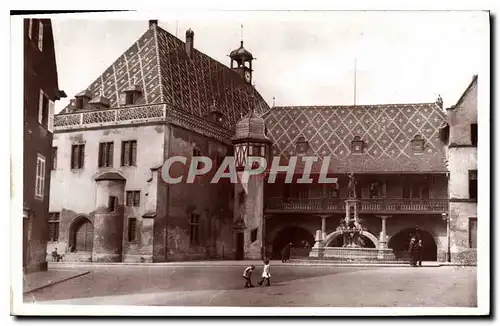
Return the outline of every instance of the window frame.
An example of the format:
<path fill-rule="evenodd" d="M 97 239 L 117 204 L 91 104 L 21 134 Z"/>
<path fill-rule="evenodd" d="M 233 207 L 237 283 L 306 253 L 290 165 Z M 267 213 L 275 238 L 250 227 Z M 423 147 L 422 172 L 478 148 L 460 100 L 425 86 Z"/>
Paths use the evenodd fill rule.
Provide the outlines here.
<path fill-rule="evenodd" d="M 477 147 L 478 143 L 478 134 L 477 123 L 472 123 L 474 124 L 470 124 L 470 135 L 471 145 L 475 147 Z"/>
<path fill-rule="evenodd" d="M 72 170 L 80 169 L 84 168 L 85 156 L 85 143 L 76 143 L 71 145 L 70 165 Z M 77 153 L 75 156 L 75 149 L 76 148 Z"/>
<path fill-rule="evenodd" d="M 477 222 L 477 217 L 469 217 L 468 226 L 468 236 L 469 248 L 473 249 L 477 249 L 477 226 L 478 220 Z M 472 231 L 471 233 L 472 228 L 471 227 L 475 222 L 475 238 L 473 242 L 472 239 Z M 474 247 L 473 245 L 474 243 Z"/>
<path fill-rule="evenodd" d="M 141 203 L 140 196 L 141 190 L 127 190 L 126 193 L 126 206 L 129 207 L 140 207 L 140 201 Z M 129 199 L 129 194 L 132 197 L 130 198 Z"/>
<path fill-rule="evenodd" d="M 53 146 L 52 149 L 52 158 L 51 167 L 51 171 L 53 171 L 57 170 L 57 164 L 58 148 L 57 146 Z"/>
<path fill-rule="evenodd" d="M 137 233 L 137 218 L 133 217 L 129 217 L 131 218 L 128 218 L 127 229 L 127 238 L 128 242 L 134 242 L 138 240 Z"/>
<path fill-rule="evenodd" d="M 59 240 L 60 226 L 60 212 L 49 212 L 48 229 L 48 242 L 58 242 Z M 51 232 L 52 228 L 54 228 L 53 231 L 52 230 Z"/>
<path fill-rule="evenodd" d="M 477 176 L 477 169 L 475 170 L 468 170 L 468 185 L 469 199 L 476 200 L 477 200 L 478 196 Z M 471 192 L 471 186 L 475 183 L 475 196 L 473 196 L 474 194 L 472 193 Z"/>
<path fill-rule="evenodd" d="M 40 88 L 39 95 L 38 117 L 38 123 L 48 129 L 49 129 L 49 125 L 51 105 L 50 100 L 46 93 L 41 89 Z"/>
<path fill-rule="evenodd" d="M 43 36 L 44 32 L 43 22 L 40 20 L 39 19 L 38 31 L 38 35 L 37 46 L 40 52 L 43 52 L 43 44 L 44 40 Z"/>
<path fill-rule="evenodd" d="M 120 159 L 121 157 L 121 166 L 136 166 L 137 164 L 137 140 L 125 140 L 127 141 L 122 141 Z"/>
<path fill-rule="evenodd" d="M 113 167 L 114 153 L 114 142 L 112 141 L 110 142 L 101 142 L 99 143 L 98 154 L 98 167 L 101 168 L 109 167 Z"/>
<path fill-rule="evenodd" d="M 32 32 L 33 34 L 33 19 L 29 18 L 31 19 L 28 19 L 28 37 L 31 41 L 33 37 Z"/>
<path fill-rule="evenodd" d="M 42 155 L 38 153 L 37 154 L 36 168 L 35 183 L 35 198 L 39 199 L 43 199 L 44 198 L 45 176 L 46 162 L 46 158 Z"/>
<path fill-rule="evenodd" d="M 199 233 L 200 225 L 200 215 L 195 213 L 191 213 L 190 216 L 189 224 L 190 228 L 190 234 L 189 232 L 190 238 L 190 244 L 193 245 L 200 245 Z"/>

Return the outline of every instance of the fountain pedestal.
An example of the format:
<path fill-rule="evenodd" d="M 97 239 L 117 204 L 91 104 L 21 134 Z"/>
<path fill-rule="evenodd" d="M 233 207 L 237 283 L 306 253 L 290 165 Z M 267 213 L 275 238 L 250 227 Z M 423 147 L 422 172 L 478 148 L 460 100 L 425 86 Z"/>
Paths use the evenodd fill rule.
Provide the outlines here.
<path fill-rule="evenodd" d="M 359 219 L 358 214 L 359 201 L 355 198 L 350 198 L 345 201 L 346 205 L 346 216 L 340 221 L 340 225 L 334 233 L 339 233 L 343 239 L 343 243 L 342 247 L 329 247 L 327 241 L 328 237 L 324 237 L 321 230 L 316 231 L 316 235 L 315 244 L 309 255 L 309 259 L 320 259 L 346 261 L 380 260 L 387 261 L 396 259 L 392 249 L 387 249 L 385 231 L 378 242 L 375 236 L 372 241 L 376 242 L 374 248 L 365 248 L 361 238 L 364 232 L 366 232 L 362 225 L 362 221 Z"/>

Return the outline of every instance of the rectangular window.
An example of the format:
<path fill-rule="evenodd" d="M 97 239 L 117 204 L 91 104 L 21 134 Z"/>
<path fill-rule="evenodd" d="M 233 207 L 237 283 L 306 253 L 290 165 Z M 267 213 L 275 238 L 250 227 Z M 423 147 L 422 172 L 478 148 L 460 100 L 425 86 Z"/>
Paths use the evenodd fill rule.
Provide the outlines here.
<path fill-rule="evenodd" d="M 32 39 L 33 23 L 33 19 L 28 19 L 28 35 L 29 39 Z"/>
<path fill-rule="evenodd" d="M 45 166 L 46 158 L 39 154 L 37 155 L 36 174 L 35 195 L 38 198 L 43 198 L 44 196 L 44 192 L 45 170 Z"/>
<path fill-rule="evenodd" d="M 132 206 L 139 207 L 140 205 L 140 191 L 127 191 L 126 194 L 126 206 Z"/>
<path fill-rule="evenodd" d="M 478 132 L 477 128 L 477 124 L 471 124 L 471 143 L 473 146 L 477 146 Z"/>
<path fill-rule="evenodd" d="M 99 145 L 99 149 L 98 166 L 101 167 L 112 167 L 113 165 L 113 159 L 114 143 L 112 142 L 107 142 L 105 143 L 100 143 Z"/>
<path fill-rule="evenodd" d="M 83 168 L 84 164 L 84 151 L 85 145 L 83 144 L 74 144 L 76 145 L 72 145 L 71 160 L 71 169 L 79 169 Z"/>
<path fill-rule="evenodd" d="M 40 89 L 39 96 L 38 120 L 39 123 L 46 127 L 48 127 L 49 109 L 49 100 L 45 93 Z"/>
<path fill-rule="evenodd" d="M 136 164 L 137 140 L 132 140 L 130 141 L 123 141 L 122 143 L 121 164 L 123 166 L 135 166 Z"/>
<path fill-rule="evenodd" d="M 117 198 L 113 196 L 109 196 L 108 199 L 108 211 L 110 212 L 114 212 L 116 210 Z"/>
<path fill-rule="evenodd" d="M 472 248 L 477 248 L 477 217 L 471 217 L 473 218 L 469 218 L 469 247 Z"/>
<path fill-rule="evenodd" d="M 257 239 L 258 232 L 258 228 L 257 228 L 251 231 L 251 242 L 255 242 Z"/>
<path fill-rule="evenodd" d="M 136 232 L 137 219 L 135 218 L 129 218 L 128 221 L 128 240 L 129 242 L 134 241 L 137 239 Z"/>
<path fill-rule="evenodd" d="M 469 198 L 472 199 L 477 199 L 477 170 L 469 170 Z"/>
<path fill-rule="evenodd" d="M 52 147 L 52 170 L 56 170 L 57 168 L 57 149 L 59 148 L 55 147 Z"/>
<path fill-rule="evenodd" d="M 58 241 L 59 235 L 59 234 L 60 212 L 55 213 L 53 212 L 54 213 L 49 213 L 49 226 L 48 224 L 49 230 L 49 237 L 48 242 L 53 242 Z"/>
<path fill-rule="evenodd" d="M 200 216 L 196 214 L 191 214 L 190 221 L 190 243 L 193 245 L 198 245 L 199 243 L 199 222 Z"/>
<path fill-rule="evenodd" d="M 38 41 L 38 49 L 41 51 L 43 51 L 43 34 L 44 32 L 43 25 L 42 21 L 39 21 Z"/>

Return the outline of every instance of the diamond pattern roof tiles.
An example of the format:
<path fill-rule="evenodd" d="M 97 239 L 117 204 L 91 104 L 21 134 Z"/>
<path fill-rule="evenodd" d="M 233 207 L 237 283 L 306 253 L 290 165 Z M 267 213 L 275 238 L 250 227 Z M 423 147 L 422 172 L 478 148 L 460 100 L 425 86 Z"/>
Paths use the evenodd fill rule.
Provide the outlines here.
<path fill-rule="evenodd" d="M 312 152 L 321 157 L 330 156 L 331 160 L 330 167 L 337 172 L 445 172 L 444 159 L 445 159 L 444 146 L 437 136 L 439 126 L 446 120 L 445 114 L 435 103 L 423 103 L 421 104 L 399 104 L 377 105 L 343 106 L 275 107 L 264 115 L 269 132 L 273 135 L 277 135 L 279 139 L 274 148 L 274 155 L 289 156 L 288 148 L 293 148 L 299 136 L 303 136 L 309 143 Z M 416 155 L 412 152 L 411 141 L 416 134 L 420 134 L 426 142 L 424 153 Z M 356 154 L 351 152 L 351 142 L 355 136 L 360 136 L 365 143 L 364 154 Z M 313 165 L 316 172 L 320 169 L 321 163 Z M 283 126 L 286 115 L 288 129 Z"/>
<path fill-rule="evenodd" d="M 93 82 L 86 89 L 93 94 L 100 94 L 101 89 L 110 100 L 111 108 L 118 108 L 120 95 L 124 90 L 134 84 L 139 85 L 142 91 L 141 97 L 137 100 L 136 104 L 150 104 L 165 103 L 177 110 L 181 110 L 198 117 L 205 118 L 209 112 L 215 99 L 217 108 L 224 116 L 224 127 L 233 130 L 237 122 L 242 116 L 246 115 L 252 105 L 257 115 L 269 111 L 269 107 L 254 87 L 248 84 L 235 72 L 226 66 L 195 49 L 189 59 L 187 55 L 184 42 L 156 25 L 149 29 L 119 57 Z M 62 112 L 72 111 L 73 106 L 68 106 Z"/>

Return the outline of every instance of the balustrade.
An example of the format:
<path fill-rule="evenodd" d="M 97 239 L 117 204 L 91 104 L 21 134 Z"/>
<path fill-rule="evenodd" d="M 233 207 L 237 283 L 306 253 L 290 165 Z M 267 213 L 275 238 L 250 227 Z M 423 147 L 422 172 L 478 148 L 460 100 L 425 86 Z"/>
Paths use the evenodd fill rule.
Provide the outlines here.
<path fill-rule="evenodd" d="M 358 199 L 360 206 L 360 212 L 405 212 L 433 212 L 440 213 L 448 210 L 448 201 L 445 199 L 411 199 L 395 198 L 373 199 L 362 199 Z M 292 198 L 274 197 L 266 199 L 265 207 L 267 210 L 288 211 L 298 211 L 319 212 L 323 211 L 332 212 L 345 212 L 345 198 L 328 198 L 324 197 L 308 198 Z"/>

